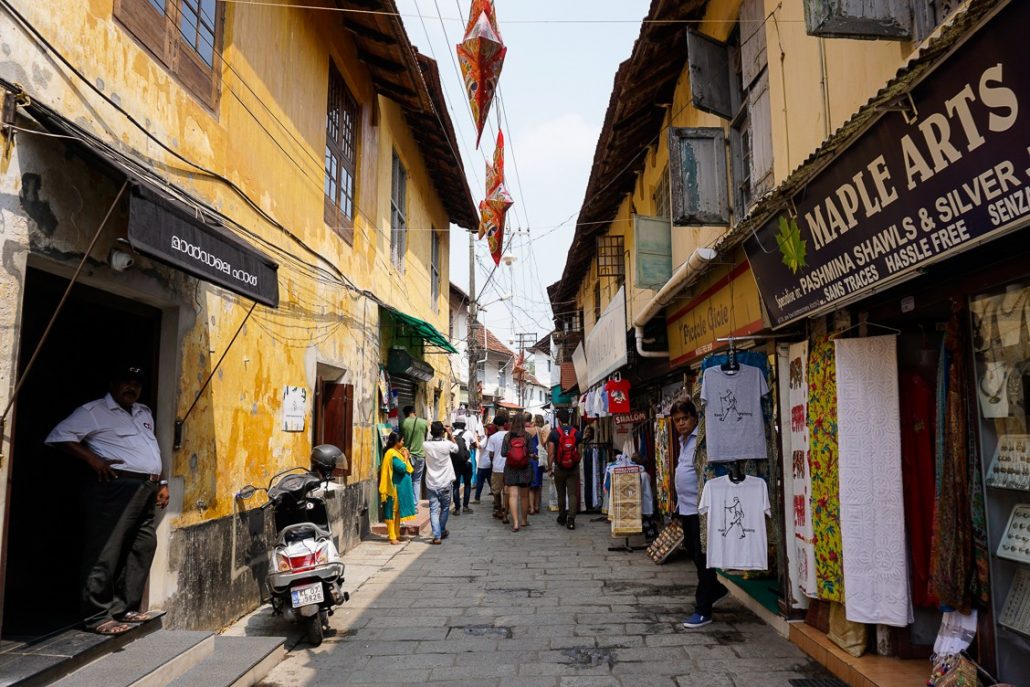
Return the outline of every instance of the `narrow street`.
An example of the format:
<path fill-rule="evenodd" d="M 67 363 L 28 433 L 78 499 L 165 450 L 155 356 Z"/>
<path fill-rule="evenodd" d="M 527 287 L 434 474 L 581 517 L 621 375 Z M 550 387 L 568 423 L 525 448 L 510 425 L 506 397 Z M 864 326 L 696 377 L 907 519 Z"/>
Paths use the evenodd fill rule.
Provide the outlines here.
<path fill-rule="evenodd" d="M 716 609 L 715 624 L 688 632 L 679 623 L 691 613 L 694 576 L 689 559 L 681 557 L 658 567 L 642 552 L 609 552 L 608 524 L 581 517 L 574 532 L 558 527 L 547 511 L 531 518 L 532 526 L 514 535 L 492 517 L 484 499 L 473 514 L 450 519 L 450 536 L 440 547 L 420 538 L 398 548 L 379 541 L 364 542 L 345 556 L 351 600 L 332 618 L 337 634 L 315 649 L 291 639 L 289 656 L 261 683 L 265 687 L 312 687 L 318 685 L 389 685 L 427 682 L 436 685 L 529 685 L 543 687 L 641 685 L 692 687 L 789 687 L 791 679 L 826 675 L 799 650 L 730 598 Z M 228 634 L 280 633 L 293 627 L 273 617 L 267 607 L 237 624 Z"/>

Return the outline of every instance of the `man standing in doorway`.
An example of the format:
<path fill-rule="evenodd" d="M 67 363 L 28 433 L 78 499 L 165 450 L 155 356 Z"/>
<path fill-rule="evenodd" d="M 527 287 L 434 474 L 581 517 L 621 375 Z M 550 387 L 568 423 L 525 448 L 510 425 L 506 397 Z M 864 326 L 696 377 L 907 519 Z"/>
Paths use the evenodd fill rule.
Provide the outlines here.
<path fill-rule="evenodd" d="M 688 628 L 699 628 L 712 623 L 712 607 L 728 595 L 728 589 L 719 582 L 715 570 L 708 568 L 700 537 L 700 524 L 698 512 L 699 482 L 695 459 L 697 443 L 698 412 L 691 401 L 681 401 L 673 404 L 670 415 L 679 438 L 680 448 L 675 474 L 675 483 L 677 498 L 677 510 L 684 534 L 684 545 L 693 560 L 697 572 L 698 580 L 695 596 L 695 612 L 682 624 Z"/>
<path fill-rule="evenodd" d="M 151 412 L 146 406 L 137 402 L 141 395 L 143 376 L 140 367 L 116 367 L 110 378 L 109 393 L 104 397 L 81 406 L 52 430 L 45 441 L 86 464 L 97 478 L 87 482 L 82 495 L 86 526 L 83 559 L 83 610 L 87 628 L 102 634 L 120 634 L 132 628 L 130 623 L 146 621 L 157 615 L 140 612 L 144 589 L 156 547 L 155 507 L 163 509 L 169 504 L 169 493 Z"/>
<path fill-rule="evenodd" d="M 421 500 L 422 492 L 422 479 L 425 465 L 423 444 L 429 433 L 429 425 L 425 419 L 416 417 L 415 408 L 411 405 L 403 407 L 404 419 L 401 426 L 401 435 L 410 454 L 410 460 L 414 471 L 412 475 L 412 483 L 416 505 Z"/>
<path fill-rule="evenodd" d="M 547 441 L 548 471 L 553 478 L 557 494 L 559 512 L 557 522 L 571 530 L 575 530 L 575 517 L 578 511 L 579 501 L 579 465 L 581 456 L 579 452 L 580 436 L 576 429 L 570 425 L 569 410 L 560 408 L 556 413 L 558 422 L 555 429 L 551 431 Z"/>

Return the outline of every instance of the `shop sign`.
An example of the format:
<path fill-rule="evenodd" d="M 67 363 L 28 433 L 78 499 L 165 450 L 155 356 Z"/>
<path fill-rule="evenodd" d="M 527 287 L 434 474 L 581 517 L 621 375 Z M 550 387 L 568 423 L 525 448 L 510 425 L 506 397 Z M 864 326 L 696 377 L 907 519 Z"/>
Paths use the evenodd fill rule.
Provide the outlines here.
<path fill-rule="evenodd" d="M 748 258 L 774 327 L 841 304 L 900 279 L 905 275 L 1030 221 L 1030 102 L 1030 44 L 1025 35 L 1030 22 L 1030 2 L 1011 2 L 940 64 L 892 108 L 885 108 L 882 117 L 791 200 L 791 211 L 783 210 L 744 243 Z"/>
<path fill-rule="evenodd" d="M 138 184 L 133 190 L 129 206 L 128 240 L 133 249 L 201 279 L 218 285 L 241 296 L 272 307 L 278 307 L 277 264 L 200 213 L 159 192 Z"/>
<path fill-rule="evenodd" d="M 625 365 L 628 361 L 625 288 L 620 287 L 586 338 L 586 357 L 588 368 L 586 387 L 591 387 Z M 584 377 L 580 377 L 581 383 Z"/>
<path fill-rule="evenodd" d="M 647 421 L 648 417 L 647 413 L 643 411 L 631 411 L 633 412 L 616 414 L 613 416 L 614 422 L 617 426 L 628 424 L 633 424 Z"/>
<path fill-rule="evenodd" d="M 712 270 L 709 276 L 701 282 L 698 295 L 673 302 L 667 310 L 667 324 L 671 366 L 680 365 L 707 354 L 716 348 L 719 339 L 731 336 L 745 336 L 761 330 L 764 326 L 760 300 L 755 281 L 746 261 L 734 266 Z"/>

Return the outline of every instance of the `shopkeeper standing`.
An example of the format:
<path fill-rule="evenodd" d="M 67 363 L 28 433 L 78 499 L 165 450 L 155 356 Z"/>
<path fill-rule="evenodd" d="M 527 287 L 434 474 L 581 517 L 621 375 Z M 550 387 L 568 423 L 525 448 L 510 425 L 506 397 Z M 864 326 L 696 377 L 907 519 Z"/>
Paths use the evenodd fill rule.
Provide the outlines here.
<path fill-rule="evenodd" d="M 708 568 L 700 537 L 700 524 L 698 512 L 699 490 L 699 477 L 695 462 L 697 438 L 698 414 L 694 404 L 686 400 L 672 404 L 671 418 L 679 438 L 680 449 L 675 475 L 675 485 L 677 497 L 677 510 L 684 533 L 684 545 L 694 562 L 697 571 L 698 581 L 695 597 L 695 612 L 682 623 L 686 628 L 699 628 L 712 623 L 712 607 L 728 594 L 728 589 L 719 582 L 715 570 Z"/>

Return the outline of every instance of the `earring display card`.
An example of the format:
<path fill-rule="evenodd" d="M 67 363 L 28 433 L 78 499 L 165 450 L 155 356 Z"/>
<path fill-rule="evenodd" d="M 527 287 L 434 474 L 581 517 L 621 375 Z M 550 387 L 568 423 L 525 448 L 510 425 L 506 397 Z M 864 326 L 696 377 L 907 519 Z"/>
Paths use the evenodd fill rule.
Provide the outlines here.
<path fill-rule="evenodd" d="M 1004 607 L 999 618 L 999 623 L 1022 634 L 1030 636 L 1030 571 L 1021 568 L 1017 573 L 1007 596 Z"/>
<path fill-rule="evenodd" d="M 1024 563 L 1030 563 L 1030 504 L 1019 504 L 1014 507 L 1004 534 L 998 547 L 996 554 L 1000 557 Z"/>
<path fill-rule="evenodd" d="M 684 533 L 682 528 L 678 519 L 674 519 L 671 524 L 662 531 L 657 538 L 648 548 L 646 552 L 649 557 L 657 564 L 663 563 L 669 556 L 674 551 L 682 545 L 684 540 Z"/>
<path fill-rule="evenodd" d="M 989 486 L 1030 491 L 1030 435 L 1022 434 L 1006 434 L 999 437 L 998 443 L 987 474 L 987 482 Z"/>

